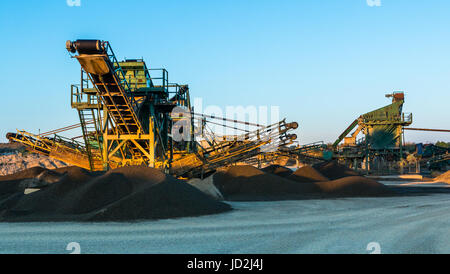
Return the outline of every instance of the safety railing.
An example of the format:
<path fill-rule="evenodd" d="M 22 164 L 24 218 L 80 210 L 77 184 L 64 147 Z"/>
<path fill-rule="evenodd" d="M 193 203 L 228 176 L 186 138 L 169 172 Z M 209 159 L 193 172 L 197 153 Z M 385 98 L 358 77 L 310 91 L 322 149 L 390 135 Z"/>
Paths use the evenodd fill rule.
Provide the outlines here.
<path fill-rule="evenodd" d="M 149 76 L 152 80 L 154 86 L 158 87 L 162 87 L 162 88 L 165 92 L 169 85 L 168 75 L 168 71 L 166 69 L 162 68 L 153 68 L 147 70 L 149 74 Z M 155 74 L 157 75 L 155 78 Z"/>
<path fill-rule="evenodd" d="M 113 66 L 113 73 L 117 76 L 121 86 L 126 94 L 131 94 L 131 89 L 124 72 L 119 63 L 119 62 L 114 53 L 111 46 L 110 46 L 109 42 L 106 41 L 102 43 L 104 43 L 104 47 L 106 52 L 106 54 L 110 60 Z M 135 100 L 133 95 L 129 96 L 131 106 L 134 107 L 135 103 Z"/>
<path fill-rule="evenodd" d="M 71 87 L 71 106 L 74 108 L 81 105 L 89 105 L 96 106 L 100 103 L 97 95 L 89 94 L 84 93 L 78 84 L 72 84 Z"/>
<path fill-rule="evenodd" d="M 73 84 L 71 86 L 71 105 L 73 108 L 76 104 L 80 104 L 82 102 L 83 98 L 82 94 L 79 87 L 81 85 Z"/>
<path fill-rule="evenodd" d="M 403 122 L 412 123 L 413 119 L 413 117 L 412 113 L 402 113 L 402 120 Z"/>

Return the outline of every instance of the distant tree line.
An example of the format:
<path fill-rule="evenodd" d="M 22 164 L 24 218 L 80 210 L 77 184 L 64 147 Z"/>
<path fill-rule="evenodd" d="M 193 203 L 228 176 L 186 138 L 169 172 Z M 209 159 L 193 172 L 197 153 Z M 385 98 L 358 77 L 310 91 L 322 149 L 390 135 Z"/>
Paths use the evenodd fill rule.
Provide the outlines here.
<path fill-rule="evenodd" d="M 449 148 L 450 148 L 450 142 L 437 141 L 435 145 L 440 147 Z"/>

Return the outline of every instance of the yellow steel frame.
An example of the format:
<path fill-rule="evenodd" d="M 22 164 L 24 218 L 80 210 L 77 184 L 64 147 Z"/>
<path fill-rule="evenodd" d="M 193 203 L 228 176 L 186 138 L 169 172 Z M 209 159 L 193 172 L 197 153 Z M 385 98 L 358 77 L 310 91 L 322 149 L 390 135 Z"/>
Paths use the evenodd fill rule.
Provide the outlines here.
<path fill-rule="evenodd" d="M 70 147 L 61 142 L 37 135 L 30 133 L 25 131 L 17 130 L 17 135 L 8 138 L 12 141 L 24 144 L 29 151 L 41 154 L 55 159 L 60 160 L 70 165 L 75 165 L 86 169 L 90 169 L 89 160 L 86 153 L 80 148 L 76 148 Z M 102 165 L 101 159 L 97 158 L 93 158 L 94 165 L 94 169 L 99 170 L 101 169 Z"/>
<path fill-rule="evenodd" d="M 103 169 L 107 169 L 111 167 L 111 157 L 115 158 L 112 164 L 115 165 L 119 161 L 119 166 L 140 165 L 145 164 L 145 165 L 158 168 L 163 167 L 168 167 L 167 155 L 162 154 L 162 158 L 156 157 L 156 152 L 155 150 L 157 142 L 157 138 L 155 138 L 155 132 L 153 131 L 156 127 L 153 126 L 153 121 L 150 117 L 149 126 L 150 130 L 148 134 L 125 134 L 117 132 L 116 127 L 112 126 L 107 114 L 108 110 L 104 109 L 105 117 L 106 117 L 102 134 L 103 144 L 102 149 Z M 142 141 L 145 141 L 145 144 L 149 146 L 147 149 L 142 145 Z M 128 150 L 131 156 L 127 155 L 127 148 L 131 148 L 132 146 L 133 150 Z M 133 154 L 137 149 L 140 154 Z M 110 134 L 111 130 L 116 132 Z"/>

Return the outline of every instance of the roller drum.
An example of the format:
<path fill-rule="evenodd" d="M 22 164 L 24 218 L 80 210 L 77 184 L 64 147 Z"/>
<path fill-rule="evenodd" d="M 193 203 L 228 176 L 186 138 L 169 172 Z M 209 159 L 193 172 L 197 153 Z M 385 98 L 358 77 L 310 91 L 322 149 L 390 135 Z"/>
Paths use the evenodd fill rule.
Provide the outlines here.
<path fill-rule="evenodd" d="M 104 53 L 105 50 L 102 41 L 98 40 L 77 40 L 75 41 L 67 41 L 66 44 L 66 48 L 69 52 L 74 53 L 77 51 L 80 54 L 100 54 Z"/>
<path fill-rule="evenodd" d="M 286 128 L 293 129 L 297 129 L 298 127 L 298 123 L 296 122 L 290 122 L 292 123 L 287 123 L 286 126 Z"/>
<path fill-rule="evenodd" d="M 288 137 L 288 138 L 293 141 L 297 139 L 297 135 L 295 134 L 290 134 L 286 136 Z"/>
<path fill-rule="evenodd" d="M 11 141 L 12 138 L 16 138 L 16 139 L 21 137 L 23 136 L 16 133 L 15 133 L 10 132 L 6 134 L 6 138 Z"/>

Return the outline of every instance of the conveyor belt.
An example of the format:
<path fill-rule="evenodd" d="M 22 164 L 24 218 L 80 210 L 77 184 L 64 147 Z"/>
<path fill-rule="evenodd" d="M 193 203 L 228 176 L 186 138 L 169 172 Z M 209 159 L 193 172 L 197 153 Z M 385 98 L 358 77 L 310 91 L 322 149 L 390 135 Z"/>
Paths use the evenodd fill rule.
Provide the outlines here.
<path fill-rule="evenodd" d="M 251 158 L 263 152 L 270 147 L 276 150 L 281 146 L 288 144 L 298 137 L 294 134 L 288 134 L 287 132 L 298 127 L 298 123 L 286 123 L 284 120 L 279 122 L 243 135 L 239 136 L 232 140 L 225 140 L 213 144 L 209 147 L 188 155 L 178 160 L 172 161 L 171 173 L 178 176 L 197 177 L 212 171 L 220 167 L 229 165 L 236 162 Z"/>
<path fill-rule="evenodd" d="M 107 42 L 102 42 L 98 40 L 78 40 L 67 44 L 68 48 L 72 53 L 74 48 L 80 55 L 75 56 L 82 67 L 88 74 L 92 83 L 96 86 L 104 105 L 108 110 L 117 127 L 118 133 L 123 134 L 137 134 L 142 133 L 142 127 L 133 108 L 133 100 L 128 95 L 130 89 L 123 73 L 111 48 Z"/>
<path fill-rule="evenodd" d="M 73 140 L 67 139 L 64 138 L 55 134 L 53 138 L 47 137 L 43 137 L 23 131 L 19 131 L 16 133 L 8 133 L 6 136 L 9 141 L 12 142 L 22 143 L 30 151 L 54 158 L 62 161 L 70 165 L 75 165 L 87 169 L 91 169 L 91 165 L 84 145 Z M 93 158 L 92 163 L 92 170 L 102 170 L 103 166 L 100 158 Z"/>
<path fill-rule="evenodd" d="M 73 42 L 67 41 L 66 46 L 67 50 L 73 53 L 78 52 L 79 55 L 74 56 L 79 62 L 81 66 L 95 86 L 99 97 L 104 105 L 107 109 L 110 117 L 113 121 L 115 125 L 115 134 L 126 135 L 135 135 L 144 134 L 142 126 L 135 111 L 136 105 L 124 73 L 108 42 L 104 42 L 97 40 L 78 40 Z M 144 156 L 143 152 L 138 148 L 134 142 L 130 142 L 129 146 L 133 155 L 137 155 Z M 149 143 L 139 139 L 138 144 L 145 149 L 149 149 Z"/>

